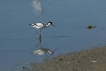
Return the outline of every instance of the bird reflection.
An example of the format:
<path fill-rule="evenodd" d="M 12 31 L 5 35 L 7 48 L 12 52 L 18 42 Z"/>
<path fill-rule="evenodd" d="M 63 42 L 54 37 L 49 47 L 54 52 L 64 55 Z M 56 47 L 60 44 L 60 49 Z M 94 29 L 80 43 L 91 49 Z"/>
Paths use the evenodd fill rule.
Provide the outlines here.
<path fill-rule="evenodd" d="M 39 48 L 31 53 L 33 54 L 44 55 L 42 54 L 48 53 L 52 55 L 53 53 L 54 55 L 54 52 L 56 49 L 52 51 L 51 50 L 47 48 L 43 48 L 41 44 L 42 39 L 43 38 L 39 37 L 39 42 L 36 46 L 36 48 Z M 40 48 L 37 47 L 40 45 Z"/>

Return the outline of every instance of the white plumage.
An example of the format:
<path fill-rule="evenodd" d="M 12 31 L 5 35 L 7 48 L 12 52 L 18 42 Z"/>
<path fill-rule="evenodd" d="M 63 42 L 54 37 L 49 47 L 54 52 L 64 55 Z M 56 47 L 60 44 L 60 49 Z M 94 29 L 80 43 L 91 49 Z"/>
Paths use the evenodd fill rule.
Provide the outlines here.
<path fill-rule="evenodd" d="M 35 54 L 42 55 L 48 52 L 49 54 L 53 54 L 55 52 L 53 51 L 52 51 L 46 48 L 39 48 L 39 49 L 32 52 L 32 54 Z"/>
<path fill-rule="evenodd" d="M 42 29 L 47 28 L 51 25 L 55 27 L 57 27 L 53 25 L 52 22 L 48 22 L 47 24 L 44 24 L 41 22 L 33 24 L 28 24 L 37 29 Z"/>
<path fill-rule="evenodd" d="M 37 29 L 40 29 L 40 36 L 41 34 L 41 29 L 47 28 L 51 25 L 55 27 L 57 27 L 53 25 L 52 22 L 48 22 L 47 24 L 44 24 L 41 22 L 33 24 L 28 24 Z M 35 32 L 38 34 L 36 31 Z"/>

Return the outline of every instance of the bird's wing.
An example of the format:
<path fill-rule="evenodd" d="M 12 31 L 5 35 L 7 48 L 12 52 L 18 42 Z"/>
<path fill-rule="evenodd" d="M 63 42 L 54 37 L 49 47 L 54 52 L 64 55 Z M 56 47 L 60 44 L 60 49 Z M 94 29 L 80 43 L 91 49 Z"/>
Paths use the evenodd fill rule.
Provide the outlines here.
<path fill-rule="evenodd" d="M 32 54 L 37 54 L 43 52 L 43 51 L 39 49 L 34 51 L 33 50 Z"/>
<path fill-rule="evenodd" d="M 39 52 L 36 50 L 31 53 L 33 54 L 37 54 Z"/>
<path fill-rule="evenodd" d="M 35 28 L 36 26 L 36 24 L 28 24 Z"/>
<path fill-rule="evenodd" d="M 41 27 L 45 26 L 44 25 L 44 24 L 40 22 L 41 23 L 36 23 L 36 26 Z"/>

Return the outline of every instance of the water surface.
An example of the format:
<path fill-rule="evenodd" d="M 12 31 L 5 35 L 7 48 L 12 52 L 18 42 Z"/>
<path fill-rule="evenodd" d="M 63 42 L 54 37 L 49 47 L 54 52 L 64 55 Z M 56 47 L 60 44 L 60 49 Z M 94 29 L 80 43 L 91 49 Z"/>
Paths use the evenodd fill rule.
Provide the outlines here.
<path fill-rule="evenodd" d="M 51 26 L 47 29 L 42 30 L 42 47 L 48 48 L 52 50 L 57 49 L 54 54 L 50 57 L 60 54 L 64 54 L 69 52 L 78 51 L 82 49 L 89 49 L 94 46 L 100 46 L 104 44 L 105 44 L 106 35 L 105 30 L 106 32 L 106 8 L 105 10 L 106 5 L 106 1 L 104 0 L 98 1 L 100 0 L 87 0 L 89 1 L 81 0 L 67 0 L 59 1 L 55 0 L 51 1 L 47 0 L 18 0 L 19 1 L 13 0 L 10 1 L 6 0 L 1 0 L 0 5 L 0 35 L 0 48 L 1 46 L 0 53 L 0 67 L 1 71 L 9 71 L 13 70 L 17 71 L 21 69 L 23 65 L 24 66 L 28 66 L 30 63 L 35 62 L 41 61 L 42 59 L 46 57 L 45 55 L 41 56 L 37 55 L 32 55 L 31 52 L 37 49 L 36 46 L 39 42 L 38 37 L 39 37 L 35 32 L 34 33 L 35 29 L 28 25 L 31 23 L 42 22 L 46 23 L 50 21 L 54 23 L 53 24 L 57 26 L 58 27 L 55 27 Z M 90 29 L 85 28 L 89 25 L 97 26 L 96 27 L 89 30 Z M 33 5 L 35 1 L 40 4 Z M 38 9 L 37 9 L 33 7 L 37 5 Z M 49 54 L 46 55 L 50 56 Z"/>

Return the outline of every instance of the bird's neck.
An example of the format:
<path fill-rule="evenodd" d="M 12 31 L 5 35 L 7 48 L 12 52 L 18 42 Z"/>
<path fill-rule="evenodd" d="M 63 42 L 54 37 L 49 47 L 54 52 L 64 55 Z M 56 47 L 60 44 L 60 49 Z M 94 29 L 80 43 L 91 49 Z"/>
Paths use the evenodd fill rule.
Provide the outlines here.
<path fill-rule="evenodd" d="M 48 53 L 53 54 L 53 52 L 49 50 L 48 49 Z"/>
<path fill-rule="evenodd" d="M 47 23 L 46 25 L 47 27 L 51 25 L 51 23 Z"/>

